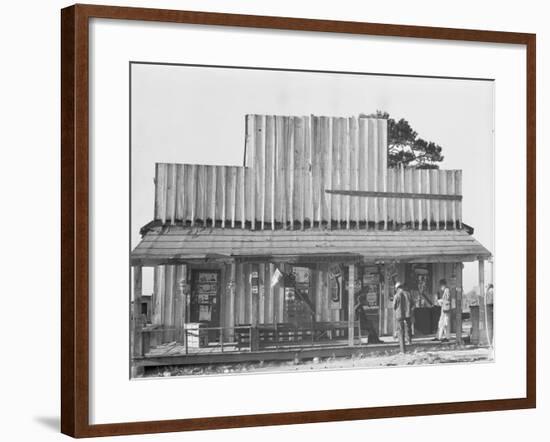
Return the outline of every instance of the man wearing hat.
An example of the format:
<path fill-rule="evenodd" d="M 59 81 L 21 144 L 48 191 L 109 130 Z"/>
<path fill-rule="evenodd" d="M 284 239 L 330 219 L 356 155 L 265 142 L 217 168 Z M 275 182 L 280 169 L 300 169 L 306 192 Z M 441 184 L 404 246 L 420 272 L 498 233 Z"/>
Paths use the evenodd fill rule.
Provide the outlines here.
<path fill-rule="evenodd" d="M 394 317 L 396 321 L 397 332 L 400 346 L 400 350 L 403 354 L 405 351 L 405 340 L 407 340 L 410 345 L 412 337 L 411 323 L 412 311 L 412 302 L 410 294 L 404 290 L 404 284 L 398 281 L 395 285 L 395 292 L 393 304 L 394 313 Z"/>

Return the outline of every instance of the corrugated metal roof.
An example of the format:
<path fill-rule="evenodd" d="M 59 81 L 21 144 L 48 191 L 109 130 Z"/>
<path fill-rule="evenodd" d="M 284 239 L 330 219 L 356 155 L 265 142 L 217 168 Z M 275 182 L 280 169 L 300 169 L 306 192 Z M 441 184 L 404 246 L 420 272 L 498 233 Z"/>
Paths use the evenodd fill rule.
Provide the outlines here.
<path fill-rule="evenodd" d="M 432 231 L 407 230 L 397 231 L 326 230 L 321 229 L 300 231 L 281 230 L 269 231 L 254 231 L 238 229 L 190 228 L 179 226 L 168 226 L 149 230 L 131 254 L 132 264 L 150 265 L 213 258 L 257 258 L 288 260 L 299 259 L 304 262 L 307 258 L 358 257 L 374 261 L 401 260 L 434 262 L 438 261 L 470 261 L 491 256 L 490 252 L 464 230 Z"/>

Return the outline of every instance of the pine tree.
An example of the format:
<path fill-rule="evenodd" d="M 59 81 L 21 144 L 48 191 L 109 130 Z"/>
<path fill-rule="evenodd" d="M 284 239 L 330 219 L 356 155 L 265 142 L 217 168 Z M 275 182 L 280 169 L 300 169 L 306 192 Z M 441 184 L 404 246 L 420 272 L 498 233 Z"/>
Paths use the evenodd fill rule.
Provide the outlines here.
<path fill-rule="evenodd" d="M 441 146 L 431 141 L 427 141 L 419 137 L 416 131 L 414 131 L 409 122 L 402 118 L 397 121 L 389 116 L 388 112 L 377 110 L 375 114 L 361 114 L 359 118 L 366 118 L 370 117 L 387 119 L 388 123 L 388 167 L 398 167 L 399 165 L 421 169 L 439 169 L 439 164 L 444 158 L 441 153 L 443 151 Z"/>

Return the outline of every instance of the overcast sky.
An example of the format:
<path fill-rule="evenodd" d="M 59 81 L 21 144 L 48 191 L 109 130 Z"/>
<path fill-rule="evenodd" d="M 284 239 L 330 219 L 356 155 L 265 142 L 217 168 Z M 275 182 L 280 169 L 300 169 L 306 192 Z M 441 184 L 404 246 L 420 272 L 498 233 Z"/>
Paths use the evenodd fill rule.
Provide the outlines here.
<path fill-rule="evenodd" d="M 474 235 L 489 251 L 494 252 L 493 177 L 494 170 L 493 123 L 493 82 L 474 80 L 395 77 L 368 75 L 290 72 L 221 68 L 132 64 L 132 197 L 132 248 L 139 242 L 139 228 L 153 219 L 154 199 L 154 163 L 159 162 L 193 163 L 225 165 L 242 165 L 244 146 L 244 115 L 252 114 L 352 116 L 384 109 L 395 119 L 406 118 L 422 138 L 439 143 L 443 148 L 444 159 L 441 169 L 463 169 L 463 221 L 476 229 Z M 465 265 L 463 287 L 467 291 L 477 284 L 477 263 Z M 151 292 L 149 277 L 144 282 L 144 293 Z"/>

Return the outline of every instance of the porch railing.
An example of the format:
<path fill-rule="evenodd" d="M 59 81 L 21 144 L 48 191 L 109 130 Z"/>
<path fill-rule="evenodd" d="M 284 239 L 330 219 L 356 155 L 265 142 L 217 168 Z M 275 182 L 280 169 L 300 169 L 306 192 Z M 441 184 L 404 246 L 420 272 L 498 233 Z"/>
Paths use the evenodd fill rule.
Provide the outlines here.
<path fill-rule="evenodd" d="M 165 354 L 172 352 L 179 354 L 189 354 L 215 352 L 250 352 L 264 350 L 280 350 L 295 347 L 308 347 L 325 344 L 330 345 L 348 345 L 347 338 L 349 324 L 346 320 L 339 322 L 319 322 L 303 325 L 287 323 L 252 325 L 248 324 L 236 325 L 232 327 L 208 327 L 200 325 L 188 326 L 182 328 L 145 325 L 134 333 L 134 340 L 138 343 L 134 347 L 134 355 L 140 357 L 150 354 L 151 350 L 166 348 Z M 354 333 L 354 344 L 360 341 L 361 337 L 359 321 L 355 321 L 354 326 L 358 332 Z"/>

